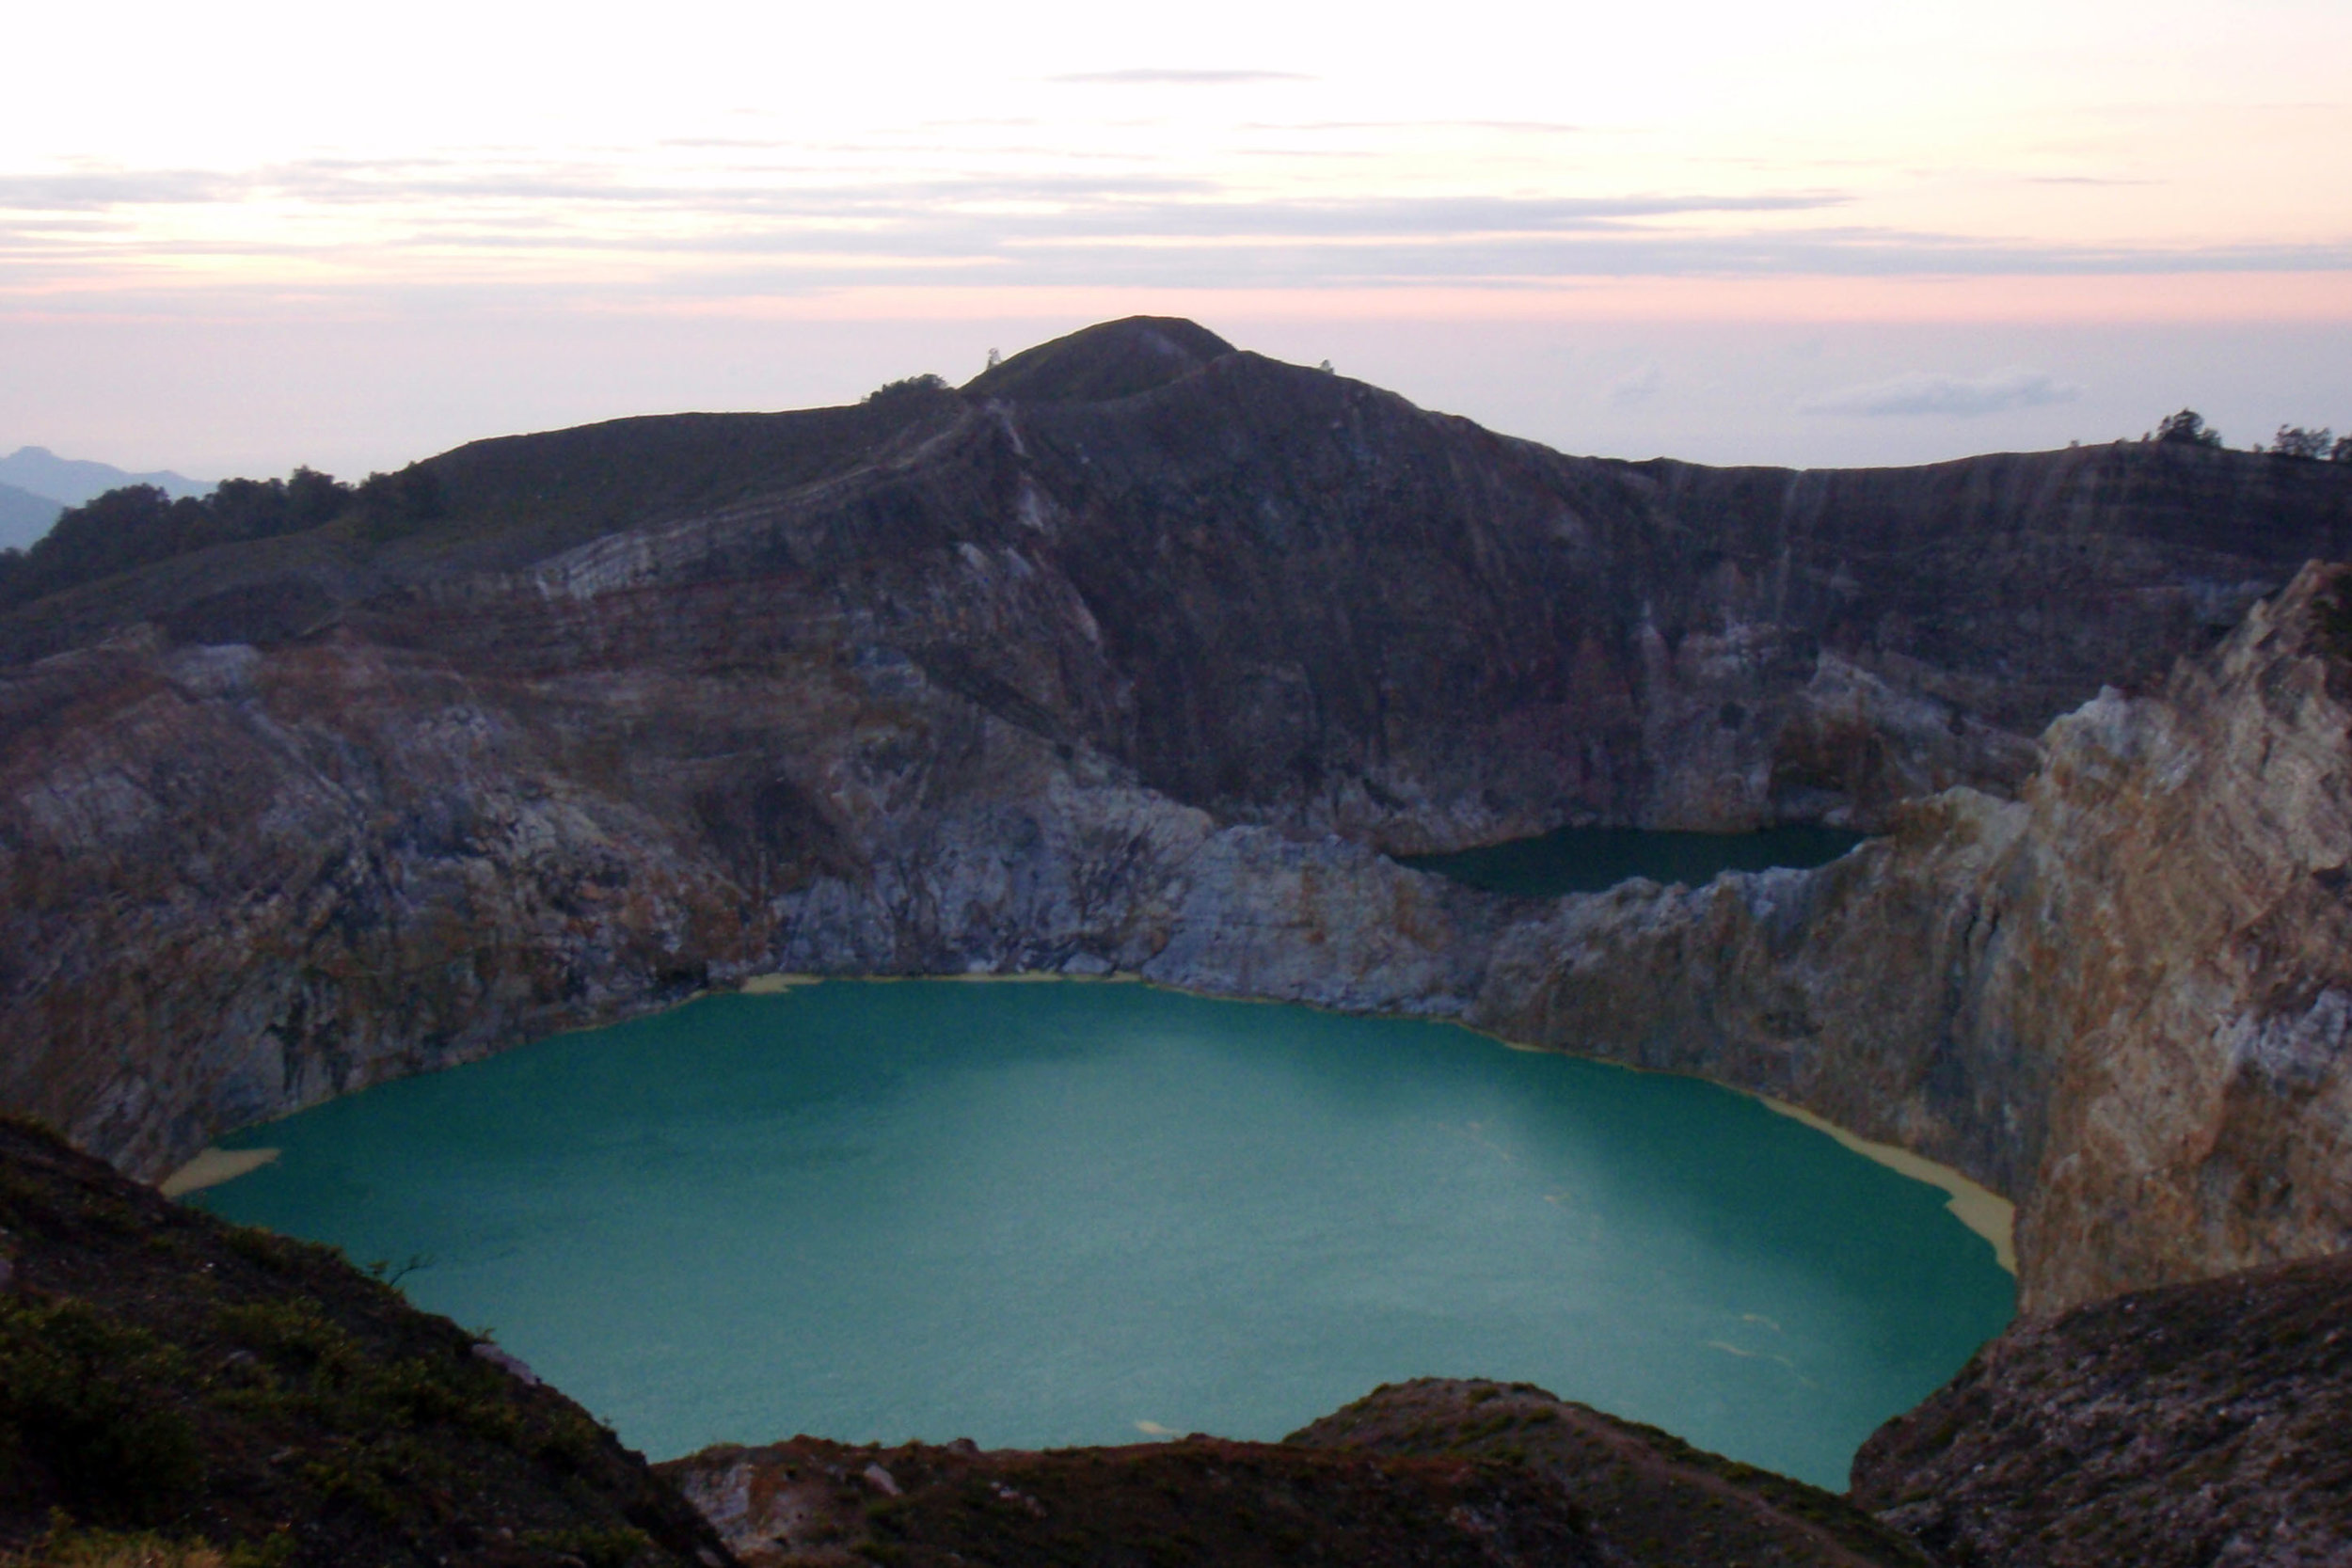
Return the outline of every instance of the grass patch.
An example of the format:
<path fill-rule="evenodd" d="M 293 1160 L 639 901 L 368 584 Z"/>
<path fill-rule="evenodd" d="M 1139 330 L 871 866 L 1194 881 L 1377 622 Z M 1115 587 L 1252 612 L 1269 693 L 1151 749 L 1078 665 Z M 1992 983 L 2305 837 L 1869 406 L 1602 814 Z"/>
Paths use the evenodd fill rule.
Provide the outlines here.
<path fill-rule="evenodd" d="M 262 1542 L 223 1546 L 200 1540 L 176 1539 L 147 1531 L 130 1532 L 75 1527 L 70 1520 L 59 1518 L 46 1534 L 21 1552 L 0 1553 L 0 1568 L 278 1568 L 292 1556 L 295 1544 L 291 1535 L 275 1535 Z"/>
<path fill-rule="evenodd" d="M 0 1470 L 29 1466 L 49 1474 L 75 1515 L 112 1525 L 146 1525 L 167 1519 L 202 1483 L 206 1466 L 195 1429 L 170 1399 L 170 1388 L 188 1375 L 183 1353 L 99 1307 L 71 1299 L 49 1303 L 0 1298 Z"/>

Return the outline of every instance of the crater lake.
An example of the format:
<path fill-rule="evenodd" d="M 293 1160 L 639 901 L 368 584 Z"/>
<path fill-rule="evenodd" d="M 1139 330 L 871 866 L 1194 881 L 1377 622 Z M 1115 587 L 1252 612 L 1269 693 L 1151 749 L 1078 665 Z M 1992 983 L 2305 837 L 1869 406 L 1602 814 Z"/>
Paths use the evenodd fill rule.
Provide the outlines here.
<path fill-rule="evenodd" d="M 1194 997 L 1126 983 L 809 983 L 774 994 L 716 996 L 614 1027 L 549 1038 L 467 1067 L 373 1087 L 223 1141 L 281 1151 L 275 1162 L 193 1197 L 224 1217 L 339 1245 L 362 1263 L 382 1260 L 416 1304 L 484 1330 L 654 1457 L 804 1433 L 849 1441 L 972 1438 L 988 1448 L 1121 1443 L 1194 1432 L 1270 1440 L 1386 1383 L 1426 1374 L 1520 1380 L 1837 1491 L 1862 1438 L 1945 1382 L 2013 1312 L 2013 1281 L 1937 1191 L 1749 1098 L 1705 1083 L 1508 1048 L 1454 1025 Z"/>

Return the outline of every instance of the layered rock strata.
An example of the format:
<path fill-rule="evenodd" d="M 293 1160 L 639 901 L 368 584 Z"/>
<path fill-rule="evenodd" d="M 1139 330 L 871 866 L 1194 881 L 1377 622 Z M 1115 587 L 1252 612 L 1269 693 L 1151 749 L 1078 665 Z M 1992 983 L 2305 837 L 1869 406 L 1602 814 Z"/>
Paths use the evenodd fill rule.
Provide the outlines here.
<path fill-rule="evenodd" d="M 2275 604 L 2261 606 L 2213 657 L 2183 662 L 2160 697 L 2103 696 L 2050 727 L 2044 767 L 2013 802 L 1959 789 L 1910 807 L 1888 835 L 1820 870 L 1726 877 L 1697 890 L 1632 883 L 1515 927 L 1501 939 L 1470 1018 L 1511 1037 L 1713 1077 L 1791 1100 L 1856 1131 L 1947 1160 L 2017 1200 L 2022 1307 L 2045 1311 L 2121 1290 L 2352 1247 L 2352 915 L 2341 890 L 2352 844 L 2352 664 L 2344 568 L 2312 567 Z"/>

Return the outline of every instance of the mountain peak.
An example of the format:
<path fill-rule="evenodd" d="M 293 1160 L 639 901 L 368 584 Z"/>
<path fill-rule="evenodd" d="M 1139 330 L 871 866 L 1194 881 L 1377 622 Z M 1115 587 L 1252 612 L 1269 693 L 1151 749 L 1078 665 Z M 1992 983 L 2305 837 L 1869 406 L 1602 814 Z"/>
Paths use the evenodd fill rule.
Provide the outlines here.
<path fill-rule="evenodd" d="M 199 482 L 172 471 L 132 472 L 103 462 L 62 458 L 45 447 L 24 446 L 0 460 L 0 483 L 64 506 L 77 506 L 108 490 L 130 484 L 154 484 L 175 497 L 202 495 L 212 488 L 210 482 Z"/>
<path fill-rule="evenodd" d="M 965 385 L 964 392 L 1022 402 L 1098 402 L 1134 395 L 1171 382 L 1235 350 L 1232 344 L 1197 324 L 1184 318 L 1137 316 L 1095 325 L 1017 354 Z"/>

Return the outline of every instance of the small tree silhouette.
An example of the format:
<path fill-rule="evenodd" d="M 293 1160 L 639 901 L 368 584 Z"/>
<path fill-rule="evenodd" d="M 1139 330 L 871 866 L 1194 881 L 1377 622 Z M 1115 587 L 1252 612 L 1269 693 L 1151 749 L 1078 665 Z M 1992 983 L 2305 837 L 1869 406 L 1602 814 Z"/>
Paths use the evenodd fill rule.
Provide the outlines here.
<path fill-rule="evenodd" d="M 2333 432 L 2326 427 L 2315 431 L 2282 425 L 2278 430 L 2272 448 L 2275 453 L 2288 457 L 2316 460 L 2326 458 L 2329 453 Z"/>
<path fill-rule="evenodd" d="M 2217 448 L 2224 445 L 2220 434 L 2206 424 L 2201 415 L 2191 409 L 2185 408 L 2160 421 L 2153 438 L 2159 443 L 2197 445 Z"/>

